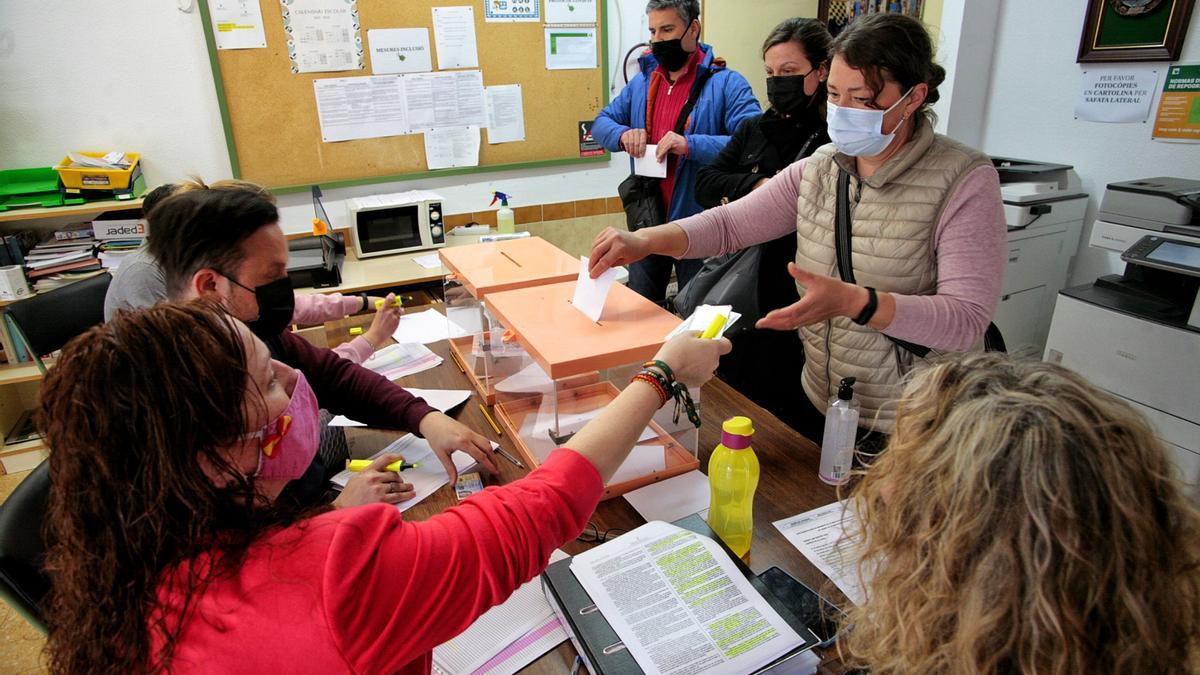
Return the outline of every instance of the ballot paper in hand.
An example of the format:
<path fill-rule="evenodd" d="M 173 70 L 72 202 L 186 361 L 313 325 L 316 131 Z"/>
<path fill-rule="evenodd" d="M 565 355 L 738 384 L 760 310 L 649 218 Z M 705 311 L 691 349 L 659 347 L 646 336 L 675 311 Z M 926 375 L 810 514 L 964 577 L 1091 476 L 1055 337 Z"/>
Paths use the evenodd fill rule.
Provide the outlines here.
<path fill-rule="evenodd" d="M 609 292 L 618 275 L 618 270 L 614 268 L 608 269 L 596 279 L 592 279 L 588 271 L 589 261 L 588 257 L 580 256 L 581 263 L 574 295 L 572 305 L 593 321 L 599 321 Z"/>
<path fill-rule="evenodd" d="M 731 305 L 702 305 L 695 310 L 691 316 L 678 326 L 666 336 L 667 340 L 688 331 L 704 332 L 716 316 L 726 316 L 725 322 L 714 338 L 719 338 L 740 318 L 740 314 L 732 310 Z"/>
<path fill-rule="evenodd" d="M 634 158 L 634 174 L 649 177 L 665 178 L 667 174 L 667 162 L 665 158 L 661 162 L 657 160 L 657 145 L 650 144 L 646 146 L 644 155 L 639 158 Z"/>
<path fill-rule="evenodd" d="M 644 673 L 750 673 L 769 664 L 805 642 L 743 577 L 727 553 L 711 538 L 656 520 L 574 557 L 570 569 Z"/>

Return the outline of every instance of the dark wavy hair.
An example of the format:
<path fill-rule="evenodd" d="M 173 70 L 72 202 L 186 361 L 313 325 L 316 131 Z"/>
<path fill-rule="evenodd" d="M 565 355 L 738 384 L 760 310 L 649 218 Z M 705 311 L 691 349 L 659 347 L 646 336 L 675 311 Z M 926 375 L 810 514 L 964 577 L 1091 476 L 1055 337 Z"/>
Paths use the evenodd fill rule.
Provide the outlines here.
<path fill-rule="evenodd" d="M 925 84 L 929 87 L 926 99 L 920 110 L 928 117 L 932 117 L 931 105 L 939 100 L 938 86 L 945 80 L 945 70 L 934 61 L 934 47 L 928 31 L 917 19 L 898 13 L 885 13 L 866 16 L 855 20 L 832 41 L 831 55 L 842 57 L 849 66 L 861 71 L 876 100 L 888 81 L 895 81 L 903 92 L 918 84 Z"/>
<path fill-rule="evenodd" d="M 178 616 L 186 616 L 191 601 L 211 579 L 236 569 L 248 545 L 269 527 L 293 522 L 299 515 L 292 507 L 271 505 L 256 497 L 253 478 L 244 476 L 224 450 L 240 440 L 250 422 L 243 405 L 249 390 L 245 345 L 233 319 L 200 300 L 185 304 L 164 303 L 142 311 L 126 312 L 72 340 L 45 379 L 38 408 L 38 424 L 51 449 L 46 568 L 52 585 L 47 603 L 48 659 L 52 673 L 125 673 L 167 670 L 177 629 L 157 611 L 159 590 L 184 599 Z M 209 566 L 165 578 L 164 572 L 210 551 Z M 231 478 L 227 485 L 216 486 L 204 470 Z M 163 647 L 151 654 L 154 643 Z"/>

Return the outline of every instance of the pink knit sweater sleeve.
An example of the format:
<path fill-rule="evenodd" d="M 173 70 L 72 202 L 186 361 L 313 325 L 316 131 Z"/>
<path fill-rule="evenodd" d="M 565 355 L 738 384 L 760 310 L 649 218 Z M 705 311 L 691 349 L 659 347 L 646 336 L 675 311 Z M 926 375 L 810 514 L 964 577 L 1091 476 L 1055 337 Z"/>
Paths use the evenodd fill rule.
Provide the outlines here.
<path fill-rule="evenodd" d="M 329 321 L 343 318 L 362 309 L 362 298 L 357 296 L 344 296 L 338 292 L 328 294 L 318 294 L 296 295 L 292 319 L 293 323 L 304 325 L 317 325 Z"/>
<path fill-rule="evenodd" d="M 999 301 L 1007 252 L 1007 233 L 997 171 L 985 165 L 970 172 L 950 197 L 936 228 L 937 294 L 925 296 L 893 294 L 896 306 L 895 317 L 884 333 L 893 337 L 940 350 L 959 351 L 970 349 L 981 338 L 993 316 Z"/>
<path fill-rule="evenodd" d="M 708 210 L 676 222 L 687 235 L 689 246 L 682 258 L 691 259 L 721 255 L 778 238 L 796 229 L 797 199 L 803 167 L 808 161 L 804 159 L 791 165 L 770 179 L 766 185 L 729 204 Z"/>
<path fill-rule="evenodd" d="M 374 348 L 366 338 L 360 335 L 349 341 L 335 347 L 332 350 L 341 357 L 357 364 L 361 364 L 370 357 L 375 352 Z"/>

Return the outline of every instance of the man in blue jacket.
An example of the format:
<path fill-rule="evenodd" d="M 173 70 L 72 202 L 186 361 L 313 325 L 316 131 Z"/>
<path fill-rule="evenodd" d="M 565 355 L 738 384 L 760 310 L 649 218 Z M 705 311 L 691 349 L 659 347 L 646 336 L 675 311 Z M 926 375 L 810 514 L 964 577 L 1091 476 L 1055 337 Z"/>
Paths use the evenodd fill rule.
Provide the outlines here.
<path fill-rule="evenodd" d="M 651 53 L 640 57 L 641 71 L 597 117 L 592 130 L 595 139 L 611 152 L 625 150 L 635 159 L 644 156 L 648 144 L 656 145 L 657 160 L 667 160 L 667 177 L 661 181 L 661 194 L 667 220 L 674 221 L 702 211 L 695 199 L 695 179 L 699 168 L 713 161 L 741 122 L 762 112 L 744 76 L 724 67 L 724 60 L 714 58 L 714 48 L 701 42 L 698 0 L 650 0 L 647 5 Z M 668 256 L 653 255 L 630 266 L 629 287 L 657 303 L 664 300 L 673 264 L 681 289 L 702 266 L 702 260 L 674 260 Z M 694 86 L 701 88 L 682 135 L 675 132 L 676 124 Z"/>

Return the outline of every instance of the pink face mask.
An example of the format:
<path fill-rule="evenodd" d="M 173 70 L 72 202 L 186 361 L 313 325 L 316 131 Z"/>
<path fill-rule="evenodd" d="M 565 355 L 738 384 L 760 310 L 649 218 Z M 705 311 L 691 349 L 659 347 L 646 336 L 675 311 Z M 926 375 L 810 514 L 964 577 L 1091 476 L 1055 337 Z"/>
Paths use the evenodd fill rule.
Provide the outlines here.
<path fill-rule="evenodd" d="M 318 449 L 319 437 L 317 400 L 303 373 L 298 372 L 290 402 L 281 415 L 257 432 L 250 434 L 245 438 L 258 438 L 260 450 L 257 470 L 254 475 L 259 478 L 293 480 L 300 478 L 310 465 Z"/>

